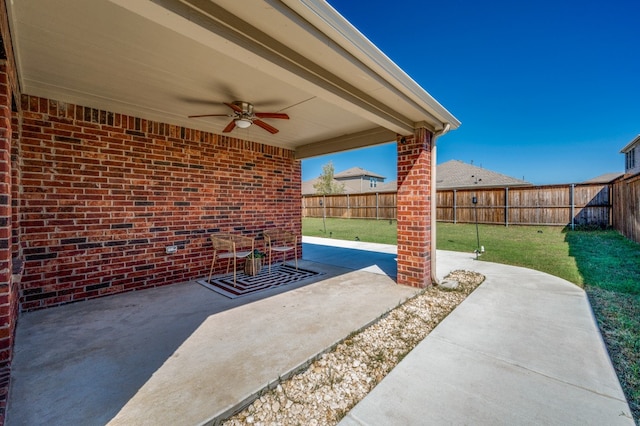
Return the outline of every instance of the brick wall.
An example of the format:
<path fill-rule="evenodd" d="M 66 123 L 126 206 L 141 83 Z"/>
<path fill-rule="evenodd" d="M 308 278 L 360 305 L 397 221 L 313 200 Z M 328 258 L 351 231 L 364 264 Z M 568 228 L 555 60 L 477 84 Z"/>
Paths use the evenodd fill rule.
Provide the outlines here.
<path fill-rule="evenodd" d="M 22 310 L 30 310 L 118 293 L 185 281 L 206 275 L 212 257 L 208 234 L 219 231 L 241 233 L 258 237 L 257 246 L 263 246 L 261 231 L 271 227 L 283 227 L 299 234 L 301 230 L 301 165 L 289 150 L 114 113 L 35 97 L 23 96 L 20 154 L 22 160 L 20 222 L 21 239 L 25 261 L 20 300 Z M 177 254 L 164 254 L 167 245 L 178 245 Z"/>
<path fill-rule="evenodd" d="M 13 149 L 17 143 L 15 137 L 17 133 L 16 123 L 17 113 L 14 101 L 19 95 L 16 70 L 6 8 L 5 0 L 0 0 L 0 425 L 4 425 L 9 386 L 16 325 L 18 320 L 18 288 L 20 276 L 20 264 L 15 261 L 20 252 L 18 244 L 13 244 L 13 232 L 17 227 L 13 207 L 17 199 L 14 194 L 18 173 L 13 164 Z"/>
<path fill-rule="evenodd" d="M 17 317 L 17 282 L 14 278 L 11 237 L 12 233 L 12 199 L 11 195 L 12 179 L 11 154 L 12 130 L 12 118 L 11 105 L 12 93 L 6 62 L 2 61 L 0 65 L 0 424 L 4 424 L 7 396 L 10 378 L 10 370 Z"/>
<path fill-rule="evenodd" d="M 20 244 L 20 240 L 21 230 L 19 226 L 20 221 L 18 216 L 21 194 L 20 188 L 21 168 L 20 145 L 20 114 L 16 111 L 12 111 L 12 120 L 11 125 L 12 129 L 11 148 L 11 186 L 10 190 L 11 196 L 11 251 L 13 260 L 14 274 L 20 275 L 22 270 L 22 248 Z"/>
<path fill-rule="evenodd" d="M 431 284 L 431 204 L 432 200 L 431 187 L 431 133 L 425 129 L 419 128 L 413 136 L 400 138 L 397 142 L 398 193 L 397 198 L 397 241 L 398 269 L 397 280 L 398 284 L 420 287 L 425 287 Z"/>

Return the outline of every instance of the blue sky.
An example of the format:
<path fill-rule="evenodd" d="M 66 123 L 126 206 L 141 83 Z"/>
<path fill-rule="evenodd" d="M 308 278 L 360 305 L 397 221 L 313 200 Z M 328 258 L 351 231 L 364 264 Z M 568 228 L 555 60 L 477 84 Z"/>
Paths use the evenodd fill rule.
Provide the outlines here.
<path fill-rule="evenodd" d="M 484 1 L 451 0 L 435 2 L 421 0 L 356 2 L 352 0 L 329 0 L 330 4 L 421 86 L 462 122 L 461 128 L 438 139 L 438 165 L 453 158 L 538 184 L 581 182 L 604 173 L 624 171 L 624 156 L 618 152 L 640 132 L 640 0 L 590 0 Z M 356 166 L 381 174 L 392 180 L 396 179 L 395 158 L 395 143 L 372 148 L 310 159 L 302 161 L 303 181 L 316 177 L 322 172 L 322 166 L 331 160 L 337 172 Z"/>

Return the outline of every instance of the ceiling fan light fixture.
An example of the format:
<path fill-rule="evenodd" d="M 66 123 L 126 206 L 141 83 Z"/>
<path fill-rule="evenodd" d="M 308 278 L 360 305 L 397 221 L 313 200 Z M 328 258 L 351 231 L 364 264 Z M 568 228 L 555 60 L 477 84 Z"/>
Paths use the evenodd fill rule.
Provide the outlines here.
<path fill-rule="evenodd" d="M 242 128 L 242 129 L 250 127 L 252 123 L 250 120 L 243 118 L 237 118 L 239 119 L 235 119 L 235 123 L 238 128 Z"/>

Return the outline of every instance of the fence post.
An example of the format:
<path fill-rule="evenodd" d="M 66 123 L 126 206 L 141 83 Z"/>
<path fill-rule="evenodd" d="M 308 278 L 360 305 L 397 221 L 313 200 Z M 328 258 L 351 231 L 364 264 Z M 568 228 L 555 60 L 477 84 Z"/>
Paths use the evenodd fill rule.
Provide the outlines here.
<path fill-rule="evenodd" d="M 570 204 L 571 210 L 570 208 L 571 214 L 571 230 L 575 230 L 575 217 L 574 213 L 575 207 L 574 192 L 575 184 L 571 184 L 570 187 Z"/>
<path fill-rule="evenodd" d="M 322 212 L 323 214 L 323 227 L 325 235 L 326 233 L 326 198 L 324 194 L 323 194 L 321 202 L 321 204 L 323 208 Z"/>
<path fill-rule="evenodd" d="M 607 211 L 608 219 L 608 226 L 613 228 L 613 191 L 614 185 L 615 184 L 611 183 L 607 185 L 608 189 L 608 207 Z"/>
<path fill-rule="evenodd" d="M 379 220 L 379 194 L 380 193 L 376 192 L 376 220 Z"/>
<path fill-rule="evenodd" d="M 352 218 L 351 210 L 350 205 L 350 198 L 349 194 L 346 194 L 347 204 L 347 218 Z"/>
<path fill-rule="evenodd" d="M 508 219 L 509 215 L 509 188 L 507 187 L 505 187 L 505 227 L 508 227 L 509 223 Z"/>
<path fill-rule="evenodd" d="M 455 188 L 453 191 L 453 221 L 455 225 L 457 222 L 457 191 Z"/>

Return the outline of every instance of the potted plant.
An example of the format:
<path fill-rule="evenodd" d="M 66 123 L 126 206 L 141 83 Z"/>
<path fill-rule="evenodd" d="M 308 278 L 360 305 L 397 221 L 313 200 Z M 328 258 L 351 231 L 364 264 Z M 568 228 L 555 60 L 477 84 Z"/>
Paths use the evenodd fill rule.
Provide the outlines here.
<path fill-rule="evenodd" d="M 244 268 L 244 271 L 246 275 L 254 276 L 258 274 L 262 268 L 263 258 L 265 257 L 265 253 L 262 252 L 257 249 L 253 249 L 255 250 L 247 256 Z"/>

